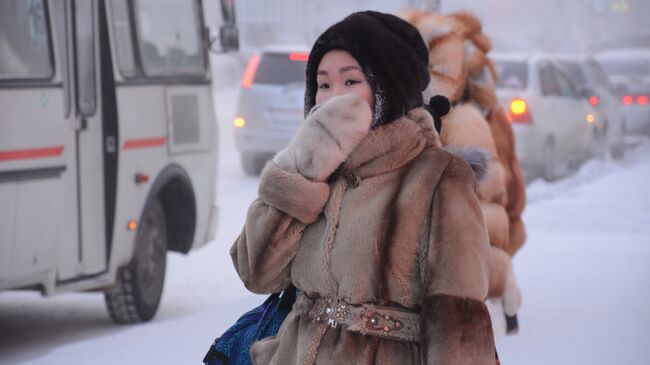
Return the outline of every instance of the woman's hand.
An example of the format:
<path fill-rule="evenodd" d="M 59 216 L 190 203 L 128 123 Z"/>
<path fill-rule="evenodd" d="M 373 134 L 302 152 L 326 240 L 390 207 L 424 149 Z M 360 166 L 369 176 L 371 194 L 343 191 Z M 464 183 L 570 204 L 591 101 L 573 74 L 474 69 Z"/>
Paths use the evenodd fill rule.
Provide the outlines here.
<path fill-rule="evenodd" d="M 343 163 L 358 144 L 367 134 L 371 125 L 372 113 L 368 103 L 355 94 L 347 94 L 334 97 L 325 102 L 314 107 L 288 146 L 277 154 L 273 159 L 276 164 L 287 171 L 299 173 L 313 181 L 324 181 Z"/>

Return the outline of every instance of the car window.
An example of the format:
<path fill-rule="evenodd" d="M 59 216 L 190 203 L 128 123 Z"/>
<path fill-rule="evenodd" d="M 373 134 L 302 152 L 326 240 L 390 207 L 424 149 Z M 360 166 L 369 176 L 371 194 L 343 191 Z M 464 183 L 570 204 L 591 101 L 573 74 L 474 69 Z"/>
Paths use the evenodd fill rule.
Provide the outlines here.
<path fill-rule="evenodd" d="M 579 96 L 576 85 L 567 74 L 567 73 L 559 69 L 554 69 L 555 73 L 555 78 L 559 87 L 559 95 L 563 97 L 572 98 L 578 98 Z"/>
<path fill-rule="evenodd" d="M 294 60 L 290 59 L 290 54 L 284 53 L 265 53 L 261 59 L 254 80 L 254 84 L 265 84 L 284 85 L 292 83 L 305 83 L 306 59 L 301 58 Z"/>
<path fill-rule="evenodd" d="M 539 74 L 541 90 L 542 95 L 547 96 L 560 96 L 560 87 L 557 82 L 553 68 L 550 64 L 543 64 L 539 69 Z"/>
<path fill-rule="evenodd" d="M 587 70 L 591 79 L 592 79 L 595 86 L 602 87 L 609 89 L 612 89 L 606 74 L 602 67 L 595 61 L 587 61 Z"/>
<path fill-rule="evenodd" d="M 583 68 L 578 63 L 570 61 L 559 61 L 558 64 L 559 68 L 567 74 L 576 85 L 581 86 L 588 86 L 589 84 L 588 80 Z"/>
<path fill-rule="evenodd" d="M 527 87 L 528 79 L 528 70 L 527 63 L 523 61 L 495 61 L 495 65 L 497 72 L 499 78 L 497 82 L 497 88 L 516 89 L 524 89 Z"/>
<path fill-rule="evenodd" d="M 48 29 L 44 2 L 36 0 L 27 1 L 23 0 L 2 0 L 0 4 L 0 80 L 7 79 L 47 79 L 51 77 L 53 72 L 51 58 Z"/>

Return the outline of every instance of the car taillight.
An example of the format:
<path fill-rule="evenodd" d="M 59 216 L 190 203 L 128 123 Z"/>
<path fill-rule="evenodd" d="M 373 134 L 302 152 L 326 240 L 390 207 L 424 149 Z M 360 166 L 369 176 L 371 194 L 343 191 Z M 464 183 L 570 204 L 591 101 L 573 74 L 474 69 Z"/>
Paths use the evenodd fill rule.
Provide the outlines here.
<path fill-rule="evenodd" d="M 248 88 L 252 85 L 254 78 L 256 72 L 260 61 L 260 54 L 254 54 L 249 61 L 244 72 L 242 82 L 242 87 Z"/>
<path fill-rule="evenodd" d="M 300 52 L 293 52 L 289 54 L 289 59 L 293 61 L 301 61 L 305 62 L 308 61 L 309 54 L 308 53 Z"/>
<path fill-rule="evenodd" d="M 594 95 L 593 95 L 589 97 L 588 100 L 591 106 L 597 106 L 599 104 L 599 100 L 598 96 Z"/>
<path fill-rule="evenodd" d="M 647 95 L 638 95 L 636 99 L 637 104 L 642 105 L 648 105 L 649 103 L 649 99 Z"/>
<path fill-rule="evenodd" d="M 621 100 L 624 105 L 628 105 L 628 106 L 633 104 L 634 100 L 633 96 L 629 95 L 625 95 L 621 97 Z"/>
<path fill-rule="evenodd" d="M 532 117 L 529 110 L 528 106 L 525 100 L 518 98 L 516 98 L 511 101 L 510 106 L 508 110 L 508 118 L 510 122 L 517 123 L 523 123 L 527 124 L 532 123 Z"/>
<path fill-rule="evenodd" d="M 236 117 L 233 121 L 233 125 L 238 128 L 240 128 L 244 127 L 246 123 L 244 118 L 240 117 Z"/>

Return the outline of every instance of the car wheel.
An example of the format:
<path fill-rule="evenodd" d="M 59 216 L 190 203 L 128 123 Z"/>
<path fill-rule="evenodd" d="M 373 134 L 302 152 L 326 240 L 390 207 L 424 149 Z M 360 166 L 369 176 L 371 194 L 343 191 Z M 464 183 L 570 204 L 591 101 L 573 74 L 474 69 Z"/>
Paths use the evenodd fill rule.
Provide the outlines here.
<path fill-rule="evenodd" d="M 624 157 L 625 151 L 625 143 L 622 137 L 620 140 L 615 143 L 612 147 L 611 152 L 612 153 L 612 157 L 616 159 L 620 159 Z"/>
<path fill-rule="evenodd" d="M 545 142 L 543 149 L 543 157 L 542 174 L 543 178 L 547 181 L 553 181 L 557 176 L 557 164 L 556 151 L 554 139 L 550 138 Z"/>
<path fill-rule="evenodd" d="M 620 119 L 619 127 L 615 136 L 615 141 L 612 147 L 611 151 L 614 158 L 619 159 L 624 157 L 625 147 L 625 119 Z"/>
<path fill-rule="evenodd" d="M 590 142 L 592 146 L 591 150 L 593 156 L 600 158 L 604 157 L 608 148 L 607 128 L 607 124 L 605 124 L 600 128 L 597 127 L 592 129 L 592 134 Z M 592 156 L 585 156 L 584 160 L 589 158 Z"/>
<path fill-rule="evenodd" d="M 116 323 L 131 323 L 148 321 L 155 315 L 160 302 L 164 283 L 166 264 L 166 256 L 168 244 L 166 221 L 162 203 L 156 199 L 150 204 L 142 218 L 136 234 L 135 249 L 134 255 L 129 264 L 119 270 L 116 284 L 105 292 L 105 299 L 109 314 Z"/>
<path fill-rule="evenodd" d="M 265 164 L 267 160 L 266 156 L 261 155 L 253 153 L 241 153 L 241 161 L 242 167 L 245 173 L 251 175 L 259 175 Z"/>

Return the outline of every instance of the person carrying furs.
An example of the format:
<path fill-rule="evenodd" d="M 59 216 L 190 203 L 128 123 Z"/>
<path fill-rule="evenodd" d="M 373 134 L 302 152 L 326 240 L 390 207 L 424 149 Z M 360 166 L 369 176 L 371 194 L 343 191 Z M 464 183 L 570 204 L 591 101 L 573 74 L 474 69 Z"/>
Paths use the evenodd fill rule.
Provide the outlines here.
<path fill-rule="evenodd" d="M 525 205 L 525 183 L 515 151 L 515 142 L 512 127 L 503 108 L 498 101 L 494 87 L 498 75 L 487 54 L 491 48 L 490 40 L 482 33 L 480 21 L 470 13 L 460 12 L 447 15 L 426 11 L 406 10 L 399 15 L 416 27 L 429 49 L 429 67 L 431 80 L 423 94 L 424 101 L 435 95 L 445 95 L 455 107 L 443 118 L 439 127 L 441 142 L 445 148 L 458 151 L 468 148 L 480 148 L 489 154 L 486 177 L 477 182 L 477 191 L 488 228 L 491 246 L 490 286 L 489 297 L 502 301 L 507 333 L 512 334 L 518 331 L 517 313 L 521 305 L 521 294 L 516 282 L 511 259 L 525 242 L 526 234 L 521 215 Z"/>

